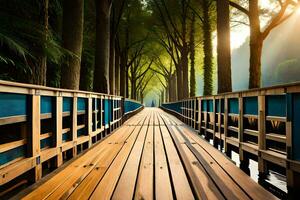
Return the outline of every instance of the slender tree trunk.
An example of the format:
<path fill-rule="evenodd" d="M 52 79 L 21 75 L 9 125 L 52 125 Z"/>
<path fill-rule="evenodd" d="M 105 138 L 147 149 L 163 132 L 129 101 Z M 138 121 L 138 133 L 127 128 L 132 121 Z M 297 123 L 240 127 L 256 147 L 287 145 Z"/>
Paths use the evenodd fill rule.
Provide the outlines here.
<path fill-rule="evenodd" d="M 63 11 L 64 9 L 63 18 L 63 35 L 62 33 L 63 41 L 63 47 L 67 49 L 72 52 L 76 56 L 70 56 L 67 63 L 62 67 L 62 72 L 63 76 L 61 80 L 61 86 L 64 88 L 79 90 L 80 74 L 81 56 L 82 52 L 83 30 L 83 21 L 84 5 L 84 1 L 80 0 L 64 0 L 63 5 Z"/>
<path fill-rule="evenodd" d="M 177 97 L 177 78 L 175 73 L 171 75 L 172 79 L 171 77 L 170 92 L 170 96 L 169 94 L 170 98 L 170 101 L 173 102 L 177 100 L 178 100 Z"/>
<path fill-rule="evenodd" d="M 190 60 L 191 64 L 190 75 L 190 96 L 193 97 L 195 96 L 196 88 L 195 89 L 196 85 L 195 70 L 195 15 L 193 12 L 191 24 L 190 37 Z"/>
<path fill-rule="evenodd" d="M 33 84 L 41 85 L 45 86 L 47 82 L 47 58 L 45 54 L 45 52 L 42 52 L 40 56 L 38 57 L 37 62 L 34 62 L 32 66 L 32 74 L 31 81 L 29 81 Z M 47 42 L 48 32 L 49 24 L 48 20 L 49 16 L 48 12 L 49 6 L 49 0 L 43 0 L 43 10 L 41 15 L 43 28 L 44 28 L 43 33 L 44 33 L 43 40 L 43 45 L 45 46 Z"/>
<path fill-rule="evenodd" d="M 249 88 L 259 88 L 261 85 L 261 58 L 262 54 L 263 40 L 262 35 L 260 30 L 259 9 L 258 0 L 253 0 L 249 1 L 249 10 L 250 30 L 250 54 L 249 83 Z"/>
<path fill-rule="evenodd" d="M 189 74 L 188 65 L 188 46 L 186 42 L 184 42 L 184 46 L 183 48 L 181 60 L 182 62 L 182 84 L 181 82 L 182 86 L 181 88 L 182 92 L 182 98 L 186 98 L 189 97 L 189 77 L 188 72 Z"/>
<path fill-rule="evenodd" d="M 90 65 L 86 60 L 84 56 L 82 56 L 80 74 L 80 90 L 88 91 L 92 91 L 93 77 L 93 66 Z"/>
<path fill-rule="evenodd" d="M 120 95 L 120 51 L 118 47 L 116 45 L 115 50 L 116 48 L 115 55 L 115 89 L 116 93 L 114 94 L 119 95 Z"/>
<path fill-rule="evenodd" d="M 110 41 L 110 16 L 112 3 L 108 0 L 96 0 L 96 46 L 95 59 L 94 82 L 94 91 L 99 92 L 105 93 L 109 93 L 109 63 Z"/>
<path fill-rule="evenodd" d="M 144 99 L 143 92 L 141 92 L 140 95 L 141 100 L 141 104 L 145 103 L 144 102 Z"/>
<path fill-rule="evenodd" d="M 111 39 L 110 49 L 109 64 L 109 78 L 110 94 L 115 94 L 115 43 L 114 39 Z"/>
<path fill-rule="evenodd" d="M 188 48 L 188 44 L 186 40 L 188 35 L 187 32 L 187 20 L 186 13 L 183 13 L 182 26 L 182 32 L 183 46 L 181 52 L 181 58 L 182 76 L 182 85 L 181 90 L 183 90 L 182 93 L 182 97 L 185 98 L 189 97 L 189 77 L 188 56 L 189 52 Z M 184 2 L 182 6 L 185 6 L 185 2 L 183 1 Z"/>
<path fill-rule="evenodd" d="M 176 84 L 177 82 L 177 93 L 176 100 L 180 100 L 183 99 L 183 88 L 182 71 L 181 66 L 178 66 L 176 70 L 176 75 L 177 79 Z"/>
<path fill-rule="evenodd" d="M 136 89 L 136 84 L 134 78 L 131 80 L 131 99 L 136 99 L 136 93 L 135 95 Z"/>
<path fill-rule="evenodd" d="M 217 0 L 217 37 L 218 41 L 217 46 L 217 51 L 218 73 L 218 93 L 230 92 L 232 91 L 231 68 L 231 58 L 230 35 L 230 25 L 229 0 Z"/>
<path fill-rule="evenodd" d="M 120 69 L 120 96 L 126 97 L 126 88 L 129 87 L 125 84 L 127 84 L 126 77 L 127 79 L 126 70 L 126 60 L 123 54 L 121 58 Z"/>
<path fill-rule="evenodd" d="M 203 95 L 210 95 L 212 94 L 213 86 L 213 77 L 212 79 L 213 73 L 213 64 L 212 59 L 213 55 L 212 51 L 212 43 L 211 28 L 209 10 L 209 4 L 208 0 L 204 0 L 202 4 L 203 12 L 203 27 L 202 25 L 204 38 L 203 41 L 204 61 L 204 88 Z"/>
<path fill-rule="evenodd" d="M 125 79 L 126 83 L 125 86 L 126 86 L 125 88 L 126 90 L 125 89 L 126 93 L 125 91 L 126 95 L 126 98 L 129 98 L 129 81 L 128 72 L 128 68 L 126 68 L 125 75 Z"/>

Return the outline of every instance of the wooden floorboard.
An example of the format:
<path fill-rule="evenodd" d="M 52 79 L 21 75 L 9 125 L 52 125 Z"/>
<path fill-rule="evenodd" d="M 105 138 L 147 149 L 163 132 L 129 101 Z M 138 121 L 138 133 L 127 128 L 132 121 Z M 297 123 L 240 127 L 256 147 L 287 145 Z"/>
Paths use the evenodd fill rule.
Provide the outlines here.
<path fill-rule="evenodd" d="M 123 199 L 136 199 L 140 200 L 149 199 L 227 199 L 277 199 L 260 186 L 238 168 L 220 152 L 200 137 L 192 130 L 175 117 L 157 108 L 146 108 L 125 122 L 119 129 L 72 162 L 62 170 L 45 182 L 36 186 L 28 193 L 24 195 L 22 199 Z"/>

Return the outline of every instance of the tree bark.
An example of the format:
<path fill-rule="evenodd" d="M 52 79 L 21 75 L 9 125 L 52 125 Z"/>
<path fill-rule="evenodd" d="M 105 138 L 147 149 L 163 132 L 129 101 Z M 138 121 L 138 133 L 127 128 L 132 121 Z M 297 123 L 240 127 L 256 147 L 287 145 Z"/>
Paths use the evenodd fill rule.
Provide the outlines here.
<path fill-rule="evenodd" d="M 195 15 L 193 12 L 192 17 L 191 25 L 190 36 L 190 62 L 191 67 L 190 74 L 190 96 L 193 97 L 195 96 L 196 88 L 195 89 L 196 85 L 195 70 Z"/>
<path fill-rule="evenodd" d="M 111 95 L 115 94 L 115 40 L 112 38 L 111 37 L 110 43 L 110 47 L 109 64 L 109 84 L 110 88 L 109 90 Z"/>
<path fill-rule="evenodd" d="M 123 54 L 121 58 L 120 69 L 120 96 L 126 97 L 126 89 L 127 87 L 126 82 L 127 84 L 126 77 L 127 79 L 126 72 L 126 60 Z"/>
<path fill-rule="evenodd" d="M 120 51 L 118 47 L 116 45 L 115 50 L 115 89 L 116 93 L 114 94 L 119 95 L 120 95 Z"/>
<path fill-rule="evenodd" d="M 95 59 L 94 82 L 94 91 L 99 92 L 110 94 L 109 89 L 109 63 L 110 41 L 110 16 L 112 3 L 108 0 L 96 0 L 96 46 Z"/>
<path fill-rule="evenodd" d="M 32 72 L 31 83 L 34 84 L 46 86 L 47 80 L 47 57 L 45 53 L 46 52 L 42 52 L 40 56 L 38 56 L 37 62 L 33 62 L 32 68 Z M 44 29 L 43 32 L 44 33 L 43 40 L 43 45 L 45 46 L 47 42 L 48 33 L 49 23 L 48 19 L 49 17 L 48 11 L 49 7 L 49 0 L 43 0 L 43 8 L 41 16 L 42 19 L 41 24 L 42 24 Z"/>
<path fill-rule="evenodd" d="M 125 73 L 125 83 L 126 81 L 125 86 L 125 90 L 126 96 L 124 97 L 129 98 L 129 79 L 128 75 L 129 71 L 128 73 L 128 69 L 126 66 Z"/>
<path fill-rule="evenodd" d="M 70 56 L 67 63 L 62 67 L 62 72 L 63 76 L 61 80 L 61 84 L 62 88 L 65 88 L 78 90 L 80 81 L 80 74 L 81 56 L 82 52 L 83 30 L 83 23 L 84 5 L 84 1 L 80 0 L 64 0 L 63 5 L 63 11 L 64 9 L 63 18 L 63 32 L 62 36 L 63 40 L 63 47 L 72 52 L 76 56 Z"/>
<path fill-rule="evenodd" d="M 177 86 L 177 93 L 176 100 L 179 100 L 183 99 L 183 89 L 182 70 L 181 66 L 179 66 L 176 68 L 176 72 L 177 82 L 176 80 Z"/>
<path fill-rule="evenodd" d="M 262 35 L 260 30 L 259 9 L 258 0 L 253 0 L 249 1 L 249 10 L 250 32 L 250 58 L 249 79 L 249 89 L 254 88 L 259 88 L 261 85 L 261 60 L 263 41 Z"/>
<path fill-rule="evenodd" d="M 202 25 L 203 30 L 203 34 L 204 38 L 203 41 L 204 61 L 204 88 L 203 95 L 210 95 L 212 94 L 213 86 L 213 79 L 212 77 L 213 73 L 212 50 L 212 43 L 211 28 L 209 10 L 209 4 L 208 0 L 204 0 L 202 4 L 203 14 L 203 27 Z"/>
<path fill-rule="evenodd" d="M 218 38 L 217 47 L 217 51 L 218 73 L 218 93 L 230 92 L 232 91 L 231 68 L 231 57 L 230 34 L 230 25 L 229 0 L 217 0 L 217 40 Z"/>

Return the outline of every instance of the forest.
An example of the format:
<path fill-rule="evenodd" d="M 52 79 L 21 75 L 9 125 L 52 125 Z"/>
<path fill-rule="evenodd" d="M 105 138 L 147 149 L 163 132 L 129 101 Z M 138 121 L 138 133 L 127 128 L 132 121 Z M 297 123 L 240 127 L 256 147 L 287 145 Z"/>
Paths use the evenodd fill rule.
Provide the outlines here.
<path fill-rule="evenodd" d="M 147 96 L 157 96 L 159 101 L 170 102 L 202 94 L 207 95 L 218 93 L 231 92 L 233 88 L 233 79 L 232 58 L 239 60 L 240 55 L 232 54 L 233 50 L 232 46 L 238 38 L 232 37 L 232 30 L 247 26 L 248 35 L 243 44 L 247 50 L 247 58 L 237 66 L 250 74 L 247 77 L 248 89 L 262 87 L 262 75 L 265 63 L 262 59 L 265 42 L 276 28 L 282 26 L 292 18 L 300 18 L 299 0 L 146 0 L 30 0 L 23 1 L 15 0 L 0 0 L 0 79 L 18 82 L 69 89 L 91 91 L 122 96 L 144 102 Z M 296 64 L 300 61 L 291 57 L 280 65 L 278 74 L 284 68 Z M 292 33 L 296 26 L 289 27 Z M 295 66 L 292 71 L 298 71 Z"/>

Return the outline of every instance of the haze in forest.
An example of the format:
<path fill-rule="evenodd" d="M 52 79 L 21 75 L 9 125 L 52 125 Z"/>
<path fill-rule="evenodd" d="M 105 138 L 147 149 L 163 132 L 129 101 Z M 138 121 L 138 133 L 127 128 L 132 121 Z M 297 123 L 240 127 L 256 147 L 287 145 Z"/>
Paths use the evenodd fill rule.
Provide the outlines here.
<path fill-rule="evenodd" d="M 300 69 L 300 15 L 294 15 L 287 21 L 272 31 L 269 36 L 264 43 L 263 53 L 262 58 L 262 83 L 263 87 L 279 84 L 291 82 L 300 81 L 300 75 L 299 77 Z M 233 91 L 248 89 L 249 65 L 249 42 L 247 39 L 242 46 L 238 48 L 233 50 L 232 57 L 232 71 Z M 199 84 L 197 88 L 202 88 Z M 202 92 L 198 90 L 198 94 Z"/>

